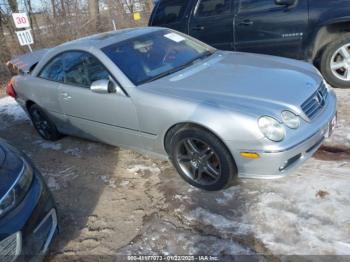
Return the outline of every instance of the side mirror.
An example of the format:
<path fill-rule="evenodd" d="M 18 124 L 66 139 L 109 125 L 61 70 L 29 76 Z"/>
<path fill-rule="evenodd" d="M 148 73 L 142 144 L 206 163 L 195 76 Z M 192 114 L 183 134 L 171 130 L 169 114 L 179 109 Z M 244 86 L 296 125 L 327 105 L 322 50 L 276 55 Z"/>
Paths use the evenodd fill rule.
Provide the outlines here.
<path fill-rule="evenodd" d="M 91 91 L 96 93 L 103 94 L 113 93 L 117 91 L 116 90 L 112 81 L 104 79 L 103 80 L 99 80 L 95 81 L 91 84 L 90 89 Z"/>
<path fill-rule="evenodd" d="M 290 6 L 295 4 L 296 2 L 296 0 L 275 0 L 275 4 L 277 5 Z"/>

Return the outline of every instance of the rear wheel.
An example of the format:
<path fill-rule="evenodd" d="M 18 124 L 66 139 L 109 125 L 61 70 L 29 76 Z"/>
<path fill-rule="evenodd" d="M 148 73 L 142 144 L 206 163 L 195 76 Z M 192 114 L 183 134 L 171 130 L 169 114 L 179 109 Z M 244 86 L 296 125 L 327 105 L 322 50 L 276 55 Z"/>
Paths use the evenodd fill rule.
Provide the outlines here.
<path fill-rule="evenodd" d="M 348 34 L 338 40 L 333 42 L 326 47 L 321 58 L 321 64 L 320 68 L 323 75 L 326 79 L 333 87 L 344 88 L 350 88 L 350 35 Z"/>
<path fill-rule="evenodd" d="M 171 141 L 171 156 L 173 164 L 183 179 L 192 185 L 201 189 L 212 191 L 220 190 L 229 186 L 232 179 L 236 177 L 237 173 L 236 166 L 232 158 L 230 153 L 222 142 L 214 135 L 200 128 L 191 128 L 189 129 L 181 129 L 175 133 Z"/>
<path fill-rule="evenodd" d="M 34 104 L 34 105 L 30 106 L 29 110 L 30 117 L 34 126 L 34 127 L 40 136 L 46 140 L 52 141 L 56 141 L 60 139 L 62 136 L 58 131 L 55 125 L 49 118 L 46 114 L 39 106 Z"/>

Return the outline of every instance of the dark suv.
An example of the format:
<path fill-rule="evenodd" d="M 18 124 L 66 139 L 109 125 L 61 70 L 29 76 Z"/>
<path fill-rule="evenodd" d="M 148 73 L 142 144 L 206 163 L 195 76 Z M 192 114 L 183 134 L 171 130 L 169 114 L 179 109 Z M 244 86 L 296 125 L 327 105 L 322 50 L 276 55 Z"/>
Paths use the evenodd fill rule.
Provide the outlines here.
<path fill-rule="evenodd" d="M 335 87 L 350 88 L 350 0 L 344 0 L 160 0 L 156 4 L 150 19 L 149 25 L 169 27 L 188 34 L 219 49 L 261 53 L 282 56 L 309 61 L 319 68 L 326 79 Z"/>

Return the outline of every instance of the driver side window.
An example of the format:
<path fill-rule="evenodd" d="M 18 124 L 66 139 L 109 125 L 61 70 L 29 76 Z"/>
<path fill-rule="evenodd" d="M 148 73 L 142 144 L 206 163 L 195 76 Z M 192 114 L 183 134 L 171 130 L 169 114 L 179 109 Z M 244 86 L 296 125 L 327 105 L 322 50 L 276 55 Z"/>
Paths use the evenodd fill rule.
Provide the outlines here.
<path fill-rule="evenodd" d="M 68 52 L 65 52 L 57 56 L 48 63 L 40 73 L 38 77 L 52 81 L 63 83 L 69 85 L 78 86 L 86 88 L 90 88 L 91 84 L 95 81 L 104 79 L 109 80 L 110 76 L 108 71 L 98 59 L 91 55 L 85 52 L 77 51 L 72 51 Z"/>
<path fill-rule="evenodd" d="M 64 83 L 68 85 L 74 85 L 89 88 L 94 81 L 105 79 L 108 80 L 109 78 L 109 73 L 98 59 L 88 53 L 76 51 L 74 52 L 68 52 L 64 54 L 63 61 L 63 66 L 65 74 L 64 75 Z"/>

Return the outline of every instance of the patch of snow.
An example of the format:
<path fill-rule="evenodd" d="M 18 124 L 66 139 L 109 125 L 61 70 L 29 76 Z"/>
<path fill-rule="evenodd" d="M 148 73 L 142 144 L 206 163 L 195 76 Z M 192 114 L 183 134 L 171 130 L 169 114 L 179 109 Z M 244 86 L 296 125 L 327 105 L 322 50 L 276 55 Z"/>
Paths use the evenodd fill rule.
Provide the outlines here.
<path fill-rule="evenodd" d="M 232 187 L 222 192 L 222 195 L 224 196 L 216 198 L 216 202 L 221 205 L 222 205 L 232 200 L 239 191 L 240 189 L 240 187 L 239 187 L 235 186 L 237 187 Z"/>
<path fill-rule="evenodd" d="M 185 217 L 188 221 L 195 222 L 200 222 L 201 224 L 213 226 L 215 228 L 221 231 L 224 231 L 230 229 L 236 233 L 237 234 L 242 234 L 240 235 L 248 234 L 250 231 L 250 226 L 247 224 L 238 222 L 219 214 L 216 214 L 205 209 L 201 207 L 199 207 L 194 210 L 188 214 L 185 215 Z"/>
<path fill-rule="evenodd" d="M 47 181 L 47 183 L 48 187 L 52 190 L 58 190 L 60 189 L 60 185 L 59 185 L 54 177 L 49 177 Z"/>
<path fill-rule="evenodd" d="M 128 181 L 124 181 L 119 184 L 123 187 L 127 187 L 128 186 L 130 182 Z"/>
<path fill-rule="evenodd" d="M 80 149 L 78 148 L 70 148 L 68 149 L 67 149 L 63 152 L 66 154 L 67 154 L 77 157 L 81 157 L 81 153 L 82 153 Z"/>
<path fill-rule="evenodd" d="M 100 176 L 100 179 L 107 185 L 113 188 L 116 188 L 115 180 L 111 179 L 107 176 Z"/>
<path fill-rule="evenodd" d="M 230 238 L 222 238 L 211 235 L 203 235 L 195 231 L 179 228 L 172 224 L 156 219 L 151 221 L 143 228 L 147 228 L 138 239 L 118 251 L 118 254 L 129 255 L 183 255 L 187 254 L 195 256 L 202 255 L 204 260 L 210 261 L 209 255 L 205 258 L 205 254 L 209 254 L 213 257 L 225 255 L 225 256 L 244 255 L 253 255 L 254 253 L 250 250 L 244 247 Z"/>
<path fill-rule="evenodd" d="M 16 101 L 16 100 L 11 97 L 5 97 L 0 99 L 0 114 L 4 114 L 13 117 L 14 121 L 26 120 L 29 118 L 21 107 Z"/>
<path fill-rule="evenodd" d="M 25 121 L 29 119 L 24 111 L 16 101 L 11 97 L 5 97 L 0 99 L 0 129 L 8 128 L 12 126 L 14 122 Z"/>
<path fill-rule="evenodd" d="M 60 143 L 48 142 L 41 140 L 37 140 L 32 143 L 38 145 L 43 149 L 49 149 L 53 150 L 58 151 L 62 149 L 62 144 Z"/>
<path fill-rule="evenodd" d="M 349 239 L 350 231 L 350 207 L 349 203 L 350 193 L 350 179 L 349 175 L 350 163 L 339 165 L 339 163 L 314 160 L 310 160 L 299 172 L 300 176 L 291 176 L 279 181 L 272 181 L 267 184 L 255 202 L 251 204 L 248 216 L 255 236 L 262 241 L 273 254 L 290 255 L 350 255 L 350 243 Z"/>
<path fill-rule="evenodd" d="M 161 171 L 157 166 L 156 164 L 152 164 L 152 166 L 149 166 L 138 164 L 139 165 L 135 165 L 127 169 L 128 171 L 132 173 L 137 174 L 140 172 L 148 171 L 152 173 L 153 174 L 158 175 L 162 172 Z"/>

